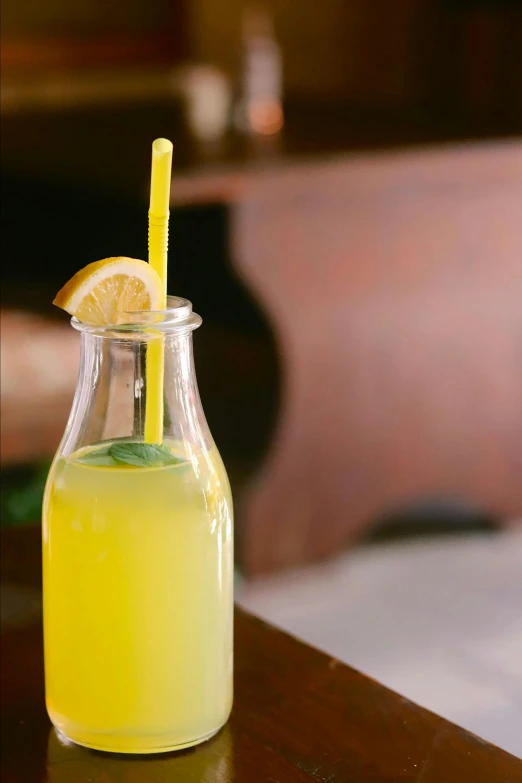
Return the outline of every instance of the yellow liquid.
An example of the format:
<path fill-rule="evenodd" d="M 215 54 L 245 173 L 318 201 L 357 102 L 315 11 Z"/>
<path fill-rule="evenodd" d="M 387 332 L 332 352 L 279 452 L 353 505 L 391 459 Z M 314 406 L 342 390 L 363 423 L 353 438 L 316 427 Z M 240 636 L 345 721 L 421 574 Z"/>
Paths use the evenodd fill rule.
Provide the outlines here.
<path fill-rule="evenodd" d="M 100 750 L 137 753 L 155 752 L 191 746 L 214 734 L 228 719 L 232 700 L 233 553 L 231 496 L 227 476 L 216 448 L 179 465 L 156 468 L 90 466 L 76 461 L 78 454 L 56 461 L 49 476 L 44 504 L 44 614 L 46 701 L 50 718 L 59 731 L 73 741 Z"/>

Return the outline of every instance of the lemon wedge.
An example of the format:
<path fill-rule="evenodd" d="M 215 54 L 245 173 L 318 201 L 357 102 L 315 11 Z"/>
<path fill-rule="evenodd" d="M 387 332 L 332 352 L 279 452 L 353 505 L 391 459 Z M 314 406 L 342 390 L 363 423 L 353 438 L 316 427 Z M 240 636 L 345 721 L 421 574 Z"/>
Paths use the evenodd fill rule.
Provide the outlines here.
<path fill-rule="evenodd" d="M 127 320 L 123 314 L 134 311 L 158 310 L 163 307 L 164 294 L 161 279 L 155 270 L 146 261 L 125 257 L 111 257 L 89 264 L 75 274 L 56 295 L 53 304 L 63 309 L 84 323 L 93 325 L 120 324 Z"/>

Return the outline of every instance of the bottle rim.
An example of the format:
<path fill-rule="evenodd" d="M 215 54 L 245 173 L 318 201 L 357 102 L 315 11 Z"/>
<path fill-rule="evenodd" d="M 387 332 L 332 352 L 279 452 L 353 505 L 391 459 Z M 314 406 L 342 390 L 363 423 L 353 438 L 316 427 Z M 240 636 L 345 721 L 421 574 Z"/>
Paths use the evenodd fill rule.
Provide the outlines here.
<path fill-rule="evenodd" d="M 160 310 L 122 312 L 118 319 L 118 323 L 112 324 L 94 325 L 85 323 L 74 317 L 70 318 L 72 327 L 78 331 L 103 337 L 129 339 L 130 336 L 142 336 L 146 338 L 158 333 L 168 334 L 188 332 L 198 328 L 202 322 L 201 316 L 193 312 L 191 301 L 181 297 L 173 296 L 167 296 L 167 308 Z"/>

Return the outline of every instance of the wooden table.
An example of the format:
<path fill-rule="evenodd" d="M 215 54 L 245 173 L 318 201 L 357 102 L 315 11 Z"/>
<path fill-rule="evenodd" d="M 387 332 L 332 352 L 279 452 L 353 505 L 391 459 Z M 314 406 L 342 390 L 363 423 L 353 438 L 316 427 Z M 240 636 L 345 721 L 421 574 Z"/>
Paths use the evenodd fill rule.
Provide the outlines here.
<path fill-rule="evenodd" d="M 40 571 L 39 530 L 34 527 L 2 532 L 2 631 L 1 635 L 2 731 L 1 780 L 5 783 L 186 783 L 403 783 L 517 783 L 522 780 L 522 762 L 410 702 L 358 672 L 237 609 L 235 653 L 236 663 L 235 704 L 231 721 L 214 739 L 194 750 L 139 759 L 92 752 L 59 742 L 45 713 L 40 612 Z"/>
<path fill-rule="evenodd" d="M 39 110 L 5 113 L 2 126 L 3 172 L 25 174 L 37 181 L 41 180 L 91 188 L 93 193 L 101 195 L 106 192 L 117 198 L 125 195 L 147 206 L 150 170 L 150 145 L 154 138 L 164 136 L 175 140 L 173 205 L 230 201 L 241 188 L 267 169 L 273 171 L 309 160 L 323 161 L 334 156 L 364 151 L 397 149 L 452 142 L 519 136 L 520 123 L 498 114 L 493 119 L 461 116 L 426 109 L 405 111 L 403 107 L 378 110 L 359 106 L 341 106 L 338 101 L 310 100 L 289 96 L 285 102 L 285 127 L 282 137 L 252 140 L 230 130 L 219 145 L 201 145 L 188 133 L 180 101 L 172 99 L 100 106 L 79 106 L 68 111 Z"/>

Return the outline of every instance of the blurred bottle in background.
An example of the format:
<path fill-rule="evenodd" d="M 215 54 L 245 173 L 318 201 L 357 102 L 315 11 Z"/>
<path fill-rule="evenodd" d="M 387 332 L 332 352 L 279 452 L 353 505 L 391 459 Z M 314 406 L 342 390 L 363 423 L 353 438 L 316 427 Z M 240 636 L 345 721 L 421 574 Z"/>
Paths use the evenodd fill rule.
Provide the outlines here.
<path fill-rule="evenodd" d="M 277 134 L 283 128 L 283 78 L 281 49 L 275 37 L 272 18 L 268 10 L 264 6 L 248 5 L 243 13 L 242 32 L 241 92 L 236 112 L 235 123 L 238 130 L 251 135 L 270 136 Z"/>
<path fill-rule="evenodd" d="M 221 140 L 225 134 L 229 123 L 232 97 L 230 84 L 228 78 L 217 68 L 211 65 L 198 64 L 187 66 L 182 69 L 180 80 L 182 93 L 185 99 L 186 116 L 189 129 L 194 137 L 203 144 L 215 144 Z M 176 75 L 175 79 L 180 78 Z"/>

